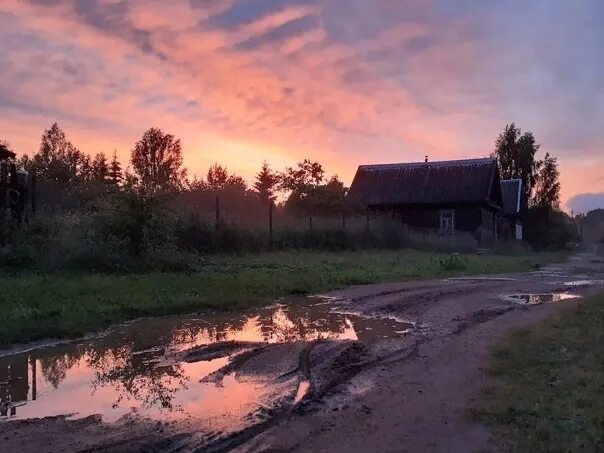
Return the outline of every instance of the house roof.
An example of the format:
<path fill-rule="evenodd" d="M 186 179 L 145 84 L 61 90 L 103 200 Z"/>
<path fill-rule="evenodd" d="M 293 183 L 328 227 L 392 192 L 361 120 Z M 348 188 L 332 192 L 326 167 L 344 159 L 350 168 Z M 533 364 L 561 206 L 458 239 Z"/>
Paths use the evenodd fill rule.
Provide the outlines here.
<path fill-rule="evenodd" d="M 509 179 L 501 181 L 501 186 L 503 201 L 504 214 L 515 214 L 520 212 L 522 195 L 522 179 Z"/>
<path fill-rule="evenodd" d="M 0 160 L 4 159 L 13 158 L 17 155 L 16 154 L 8 149 L 5 145 L 1 144 L 0 145 Z"/>
<path fill-rule="evenodd" d="M 494 202 L 498 206 L 502 206 L 497 161 L 492 158 L 475 159 L 377 165 L 360 165 L 348 193 L 351 201 L 368 206 L 415 204 L 441 204 Z"/>

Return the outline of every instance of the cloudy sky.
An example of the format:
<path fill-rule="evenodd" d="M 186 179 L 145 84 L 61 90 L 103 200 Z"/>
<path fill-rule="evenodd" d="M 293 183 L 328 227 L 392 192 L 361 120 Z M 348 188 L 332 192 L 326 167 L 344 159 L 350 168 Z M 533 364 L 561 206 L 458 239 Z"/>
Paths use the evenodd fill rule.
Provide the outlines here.
<path fill-rule="evenodd" d="M 417 160 L 428 154 L 432 160 L 485 156 L 491 153 L 497 135 L 509 121 L 533 132 L 544 149 L 560 158 L 564 201 L 583 209 L 604 203 L 604 1 L 594 0 L 188 0 L 0 0 L 0 138 L 8 140 L 19 154 L 36 151 L 42 130 L 57 120 L 77 147 L 89 153 L 116 149 L 125 162 L 136 139 L 153 125 L 182 138 L 188 172 L 201 175 L 216 160 L 250 179 L 265 158 L 277 169 L 309 156 L 350 182 L 357 164 Z"/>

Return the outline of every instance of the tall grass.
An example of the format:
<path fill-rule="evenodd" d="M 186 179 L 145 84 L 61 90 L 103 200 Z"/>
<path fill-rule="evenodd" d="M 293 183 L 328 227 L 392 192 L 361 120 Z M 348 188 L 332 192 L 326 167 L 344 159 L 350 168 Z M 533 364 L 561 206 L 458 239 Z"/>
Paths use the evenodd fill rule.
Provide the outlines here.
<path fill-rule="evenodd" d="M 243 254 L 302 249 L 334 251 L 415 248 L 425 250 L 450 252 L 473 250 L 476 246 L 475 240 L 468 235 L 440 236 L 433 232 L 414 230 L 391 218 L 357 216 L 344 219 L 339 215 L 310 218 L 289 216 L 281 210 L 275 214 L 271 236 L 267 221 L 264 225 L 258 220 L 242 219 L 224 214 L 217 222 L 206 214 L 187 211 L 178 213 L 159 205 L 146 206 L 126 198 L 119 203 L 99 203 L 93 208 L 58 214 L 42 213 L 28 223 L 12 229 L 7 245 L 0 248 L 0 268 L 8 272 L 35 271 L 48 272 L 82 270 L 93 272 L 125 273 L 159 271 L 194 271 L 210 256 L 224 254 Z"/>

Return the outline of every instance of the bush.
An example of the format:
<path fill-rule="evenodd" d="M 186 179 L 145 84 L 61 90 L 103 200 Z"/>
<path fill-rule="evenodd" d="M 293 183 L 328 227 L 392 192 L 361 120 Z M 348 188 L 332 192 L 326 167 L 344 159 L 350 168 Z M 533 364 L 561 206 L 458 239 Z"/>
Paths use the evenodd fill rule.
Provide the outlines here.
<path fill-rule="evenodd" d="M 452 254 L 445 258 L 438 259 L 438 262 L 441 268 L 446 271 L 460 271 L 466 269 L 466 263 L 459 254 Z"/>
<path fill-rule="evenodd" d="M 29 222 L 15 229 L 5 247 L 0 248 L 0 267 L 10 271 L 27 270 L 53 271 L 58 270 L 81 270 L 105 272 L 186 271 L 195 269 L 200 258 L 177 250 L 175 238 L 175 216 L 156 202 L 136 200 L 129 195 L 122 195 L 76 213 L 51 214 L 41 213 Z"/>

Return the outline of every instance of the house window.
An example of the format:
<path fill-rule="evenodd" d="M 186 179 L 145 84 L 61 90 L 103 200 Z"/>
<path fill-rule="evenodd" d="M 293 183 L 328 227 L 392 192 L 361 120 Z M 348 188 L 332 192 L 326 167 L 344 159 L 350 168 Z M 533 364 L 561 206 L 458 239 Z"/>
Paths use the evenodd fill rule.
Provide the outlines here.
<path fill-rule="evenodd" d="M 440 211 L 440 232 L 449 234 L 455 231 L 455 210 L 447 210 L 445 211 Z"/>

